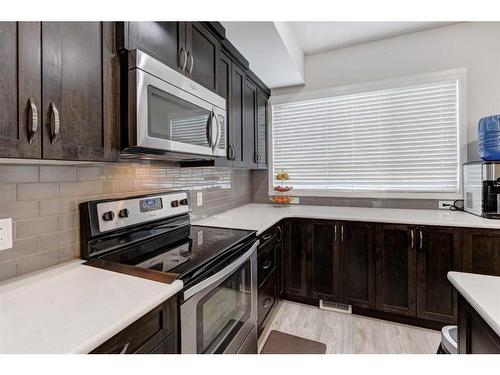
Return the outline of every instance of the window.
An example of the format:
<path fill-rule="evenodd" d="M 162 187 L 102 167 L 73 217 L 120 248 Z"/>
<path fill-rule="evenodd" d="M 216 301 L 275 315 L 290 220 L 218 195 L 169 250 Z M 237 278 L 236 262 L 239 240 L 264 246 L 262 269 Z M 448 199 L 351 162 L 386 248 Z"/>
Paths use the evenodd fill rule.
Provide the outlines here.
<path fill-rule="evenodd" d="M 465 71 L 460 74 L 434 74 L 430 76 L 359 86 L 354 90 L 339 89 L 317 94 L 312 98 L 273 98 L 272 111 L 272 160 L 273 186 L 279 183 L 273 179 L 282 170 L 288 171 L 290 178 L 288 184 L 294 187 L 294 195 L 327 195 L 419 197 L 433 195 L 456 197 L 460 192 L 460 166 L 463 161 L 460 152 L 462 137 L 460 123 L 465 123 L 459 113 Z"/>

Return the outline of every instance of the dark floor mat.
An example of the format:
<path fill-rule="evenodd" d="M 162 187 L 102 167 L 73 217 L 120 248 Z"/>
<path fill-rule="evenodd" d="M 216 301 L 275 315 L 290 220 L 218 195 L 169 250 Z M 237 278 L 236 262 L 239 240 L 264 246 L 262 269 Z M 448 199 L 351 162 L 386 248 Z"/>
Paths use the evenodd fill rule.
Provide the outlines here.
<path fill-rule="evenodd" d="M 272 330 L 266 341 L 260 354 L 325 354 L 327 349 L 326 345 L 320 342 L 307 339 L 274 330 Z"/>

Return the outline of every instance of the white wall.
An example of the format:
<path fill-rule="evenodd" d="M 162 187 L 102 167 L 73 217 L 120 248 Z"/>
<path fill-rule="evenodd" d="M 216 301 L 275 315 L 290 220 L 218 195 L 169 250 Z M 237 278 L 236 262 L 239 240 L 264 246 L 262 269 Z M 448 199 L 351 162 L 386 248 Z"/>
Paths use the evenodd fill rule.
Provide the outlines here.
<path fill-rule="evenodd" d="M 285 88 L 273 90 L 273 95 L 327 88 L 365 82 L 464 67 L 467 68 L 467 112 L 469 161 L 478 159 L 476 148 L 476 132 L 478 120 L 483 116 L 500 113 L 500 22 L 470 22 L 415 33 L 305 57 L 305 86 Z"/>

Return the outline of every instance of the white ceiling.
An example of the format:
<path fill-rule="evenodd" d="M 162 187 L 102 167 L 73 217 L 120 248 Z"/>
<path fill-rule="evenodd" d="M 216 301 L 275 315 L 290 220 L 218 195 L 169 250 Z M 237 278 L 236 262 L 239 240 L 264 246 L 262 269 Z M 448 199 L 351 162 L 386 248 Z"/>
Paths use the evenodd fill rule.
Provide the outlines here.
<path fill-rule="evenodd" d="M 378 40 L 448 25 L 454 22 L 293 22 L 300 44 L 305 55 L 309 55 Z"/>
<path fill-rule="evenodd" d="M 241 22 L 221 22 L 226 30 L 226 36 L 245 57 L 249 61 L 251 70 L 270 88 L 274 88 L 304 84 L 304 56 L 388 38 L 434 28 L 445 26 L 457 22 L 269 22 Z"/>

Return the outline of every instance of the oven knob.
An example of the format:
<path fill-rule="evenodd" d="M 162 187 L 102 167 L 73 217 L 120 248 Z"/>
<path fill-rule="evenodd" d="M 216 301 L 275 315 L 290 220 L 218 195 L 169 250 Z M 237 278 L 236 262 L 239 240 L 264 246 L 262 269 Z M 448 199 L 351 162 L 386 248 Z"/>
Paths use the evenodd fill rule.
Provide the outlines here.
<path fill-rule="evenodd" d="M 127 218 L 129 215 L 129 210 L 126 208 L 119 210 L 118 216 L 121 218 Z"/>
<path fill-rule="evenodd" d="M 177 200 L 173 200 L 175 201 L 171 201 L 171 207 L 178 207 L 179 205 L 179 201 Z"/>
<path fill-rule="evenodd" d="M 114 219 L 114 215 L 115 216 L 113 211 L 108 211 L 103 214 L 102 219 L 105 221 L 112 221 Z"/>
<path fill-rule="evenodd" d="M 185 197 L 185 199 L 180 200 L 180 204 L 183 205 L 188 205 L 188 201 Z"/>

